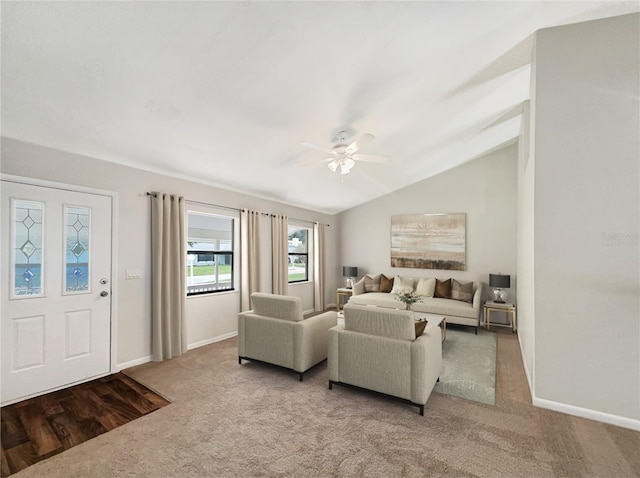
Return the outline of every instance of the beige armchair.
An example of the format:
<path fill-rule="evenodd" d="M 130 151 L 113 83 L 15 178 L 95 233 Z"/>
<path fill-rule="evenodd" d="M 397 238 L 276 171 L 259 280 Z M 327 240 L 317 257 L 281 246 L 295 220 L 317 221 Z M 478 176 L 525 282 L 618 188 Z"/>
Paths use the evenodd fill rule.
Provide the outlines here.
<path fill-rule="evenodd" d="M 329 332 L 328 367 L 329 389 L 333 389 L 333 384 L 341 384 L 374 391 L 413 404 L 419 408 L 420 415 L 424 415 L 424 407 L 438 379 L 441 370 L 442 352 L 441 329 L 435 325 L 427 325 L 422 335 L 416 339 L 414 319 L 410 311 L 347 304 L 344 308 L 344 323 L 332 328 Z"/>
<path fill-rule="evenodd" d="M 252 293 L 251 298 L 253 310 L 238 314 L 238 356 L 240 365 L 243 359 L 263 362 L 294 370 L 299 373 L 300 381 L 302 381 L 304 372 L 327 358 L 328 329 L 337 325 L 337 312 L 327 312 L 305 319 L 303 317 L 300 299 L 295 297 L 261 293 Z"/>

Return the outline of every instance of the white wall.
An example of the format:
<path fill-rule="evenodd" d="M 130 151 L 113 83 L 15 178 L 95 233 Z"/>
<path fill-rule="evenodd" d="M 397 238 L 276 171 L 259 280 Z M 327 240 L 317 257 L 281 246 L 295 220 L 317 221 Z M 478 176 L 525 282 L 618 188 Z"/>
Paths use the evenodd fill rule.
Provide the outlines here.
<path fill-rule="evenodd" d="M 358 266 L 360 277 L 367 273 L 416 277 L 454 278 L 465 281 L 479 280 L 488 283 L 489 273 L 501 272 L 512 276 L 512 286 L 510 299 L 514 299 L 516 279 L 516 228 L 517 148 L 515 144 L 495 152 L 342 213 L 338 216 L 342 235 L 340 264 Z M 390 264 L 390 232 L 391 216 L 415 213 L 466 213 L 467 271 L 462 271 L 392 268 Z"/>
<path fill-rule="evenodd" d="M 518 217 L 517 240 L 517 272 L 518 278 L 517 301 L 518 306 L 517 310 L 518 338 L 520 343 L 525 370 L 531 393 L 535 388 L 534 380 L 535 326 L 535 257 L 534 238 L 535 234 L 534 207 L 535 166 L 534 141 L 535 136 L 530 119 L 535 105 L 535 62 L 532 66 L 532 93 L 531 100 L 525 103 L 523 110 L 523 118 L 518 153 Z"/>
<path fill-rule="evenodd" d="M 640 279 L 639 275 L 640 157 L 640 86 L 640 14 L 619 17 L 542 30 L 537 33 L 535 64 L 535 111 L 532 117 L 535 133 L 535 403 L 632 427 L 640 427 Z"/>
<path fill-rule="evenodd" d="M 326 249 L 332 251 L 337 249 L 337 230 L 335 217 L 213 187 L 86 157 L 2 137 L 1 151 L 2 156 L 1 173 L 47 180 L 114 191 L 119 195 L 118 277 L 112 279 L 118 283 L 117 364 L 129 364 L 145 360 L 151 355 L 150 289 L 150 219 L 149 200 L 145 192 L 153 190 L 183 195 L 186 199 L 236 208 L 246 208 L 269 213 L 284 214 L 292 218 L 329 224 Z M 186 310 L 188 325 L 188 341 L 191 346 L 200 345 L 236 333 L 240 294 L 234 292 L 187 298 Z M 301 284 L 290 287 L 289 294 L 301 296 L 304 310 L 313 310 L 313 284 Z M 264 284 L 270 293 L 271 275 L 270 241 L 264 241 L 262 255 L 265 259 Z M 339 279 L 328 274 L 326 286 L 326 303 L 334 302 Z M 125 280 L 126 269 L 139 269 L 143 271 L 141 280 Z M 336 271 L 338 258 L 329 252 L 327 256 L 327 269 Z M 262 236 L 270 238 L 270 224 L 267 217 Z"/>

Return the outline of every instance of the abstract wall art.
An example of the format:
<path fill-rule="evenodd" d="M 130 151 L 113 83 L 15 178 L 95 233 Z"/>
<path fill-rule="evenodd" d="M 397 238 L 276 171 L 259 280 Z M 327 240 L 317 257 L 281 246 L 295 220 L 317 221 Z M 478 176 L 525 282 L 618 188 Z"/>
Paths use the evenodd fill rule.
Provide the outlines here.
<path fill-rule="evenodd" d="M 395 215 L 391 217 L 391 267 L 451 270 L 466 270 L 466 213 L 445 214 L 419 214 Z"/>

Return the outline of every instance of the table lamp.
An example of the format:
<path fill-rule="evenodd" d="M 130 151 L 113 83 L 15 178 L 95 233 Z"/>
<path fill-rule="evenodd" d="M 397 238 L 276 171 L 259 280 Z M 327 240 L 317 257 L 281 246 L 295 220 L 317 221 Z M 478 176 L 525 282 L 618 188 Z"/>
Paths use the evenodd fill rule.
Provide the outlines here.
<path fill-rule="evenodd" d="M 358 272 L 358 268 L 353 266 L 343 266 L 343 277 L 345 277 L 345 288 L 351 289 L 357 278 Z"/>
<path fill-rule="evenodd" d="M 504 299 L 505 295 L 504 288 L 510 288 L 510 275 L 494 274 L 490 274 L 490 279 L 489 284 L 494 290 L 494 303 L 505 303 Z"/>

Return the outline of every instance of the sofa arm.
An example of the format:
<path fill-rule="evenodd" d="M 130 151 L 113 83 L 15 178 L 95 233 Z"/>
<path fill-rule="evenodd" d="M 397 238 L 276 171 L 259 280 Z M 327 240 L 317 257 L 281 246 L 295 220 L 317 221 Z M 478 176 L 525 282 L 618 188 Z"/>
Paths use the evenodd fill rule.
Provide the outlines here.
<path fill-rule="evenodd" d="M 294 346 L 293 369 L 298 372 L 303 372 L 311 367 L 327 358 L 328 336 L 328 330 L 337 325 L 337 312 L 330 311 L 308 318 L 296 323 L 294 329 Z"/>
<path fill-rule="evenodd" d="M 441 372 L 442 362 L 442 347 L 441 330 L 439 326 L 428 324 L 423 334 L 412 343 L 411 350 L 411 401 L 418 404 L 425 404 L 429 397 Z"/>
<path fill-rule="evenodd" d="M 328 340 L 327 367 L 329 380 L 337 382 L 339 381 L 339 333 L 344 330 L 344 323 L 331 328 L 328 332 Z"/>
<path fill-rule="evenodd" d="M 475 292 L 474 295 L 472 305 L 474 309 L 478 310 L 478 314 L 481 308 L 482 302 L 483 283 L 479 282 Z"/>
<path fill-rule="evenodd" d="M 365 277 L 362 278 L 362 279 L 352 285 L 352 295 L 360 295 L 365 293 L 365 289 L 364 285 Z"/>
<path fill-rule="evenodd" d="M 239 357 L 243 357 L 246 356 L 245 336 L 246 330 L 246 318 L 248 314 L 253 313 L 253 311 L 249 311 L 238 313 L 238 334 L 237 338 L 238 354 Z"/>

